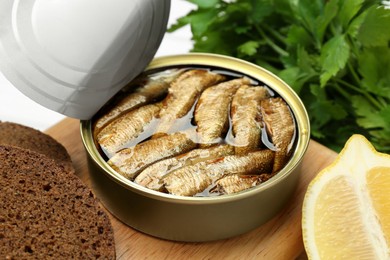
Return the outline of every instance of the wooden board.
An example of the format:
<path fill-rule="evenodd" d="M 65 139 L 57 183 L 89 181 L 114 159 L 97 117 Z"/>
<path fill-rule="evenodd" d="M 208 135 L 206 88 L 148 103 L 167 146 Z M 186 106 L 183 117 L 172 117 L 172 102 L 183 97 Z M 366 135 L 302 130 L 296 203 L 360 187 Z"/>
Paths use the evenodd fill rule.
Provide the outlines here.
<path fill-rule="evenodd" d="M 146 235 L 127 226 L 114 217 L 110 215 L 115 234 L 117 259 L 234 259 L 288 259 L 305 258 L 301 229 L 301 210 L 304 194 L 309 183 L 318 172 L 332 162 L 337 154 L 325 147 L 311 140 L 307 153 L 298 169 L 301 173 L 299 184 L 295 193 L 289 204 L 279 214 L 262 226 L 248 233 L 232 238 L 213 242 L 199 243 L 183 243 L 164 240 Z M 50 135 L 63 144 L 70 154 L 78 176 L 86 183 L 90 185 L 85 151 L 81 141 L 78 120 L 67 118 L 46 131 Z"/>

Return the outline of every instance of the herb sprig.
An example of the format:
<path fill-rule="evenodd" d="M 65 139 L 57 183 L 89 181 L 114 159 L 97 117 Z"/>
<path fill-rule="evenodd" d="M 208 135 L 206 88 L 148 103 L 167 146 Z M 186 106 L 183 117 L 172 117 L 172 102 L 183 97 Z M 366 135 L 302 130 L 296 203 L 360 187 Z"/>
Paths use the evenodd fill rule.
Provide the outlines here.
<path fill-rule="evenodd" d="M 233 1 L 215 0 L 187 0 L 198 7 L 179 19 L 168 31 L 174 31 L 188 24 L 191 26 L 194 52 L 206 52 L 224 54 L 244 59 L 257 64 L 273 72 L 287 82 L 299 95 L 307 108 L 311 122 L 312 137 L 338 152 L 353 132 L 365 135 L 379 151 L 390 152 L 390 13 L 388 1 L 358 0 L 240 0 Z"/>

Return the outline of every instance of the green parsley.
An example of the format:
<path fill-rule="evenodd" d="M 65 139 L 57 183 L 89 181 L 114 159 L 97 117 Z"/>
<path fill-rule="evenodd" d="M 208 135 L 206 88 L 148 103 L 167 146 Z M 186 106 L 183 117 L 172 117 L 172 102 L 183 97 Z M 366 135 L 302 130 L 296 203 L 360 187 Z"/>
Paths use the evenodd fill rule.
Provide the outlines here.
<path fill-rule="evenodd" d="M 186 25 L 191 25 L 194 52 L 204 52 L 217 53 L 237 57 L 257 64 L 273 72 L 289 84 L 298 94 L 307 108 L 311 122 L 312 138 L 335 150 L 339 151 L 349 137 L 355 133 L 364 134 L 379 151 L 390 152 L 390 12 L 388 1 L 358 0 L 240 0 L 233 1 L 214 0 L 187 0 L 198 7 L 179 19 L 168 31 L 174 31 Z"/>

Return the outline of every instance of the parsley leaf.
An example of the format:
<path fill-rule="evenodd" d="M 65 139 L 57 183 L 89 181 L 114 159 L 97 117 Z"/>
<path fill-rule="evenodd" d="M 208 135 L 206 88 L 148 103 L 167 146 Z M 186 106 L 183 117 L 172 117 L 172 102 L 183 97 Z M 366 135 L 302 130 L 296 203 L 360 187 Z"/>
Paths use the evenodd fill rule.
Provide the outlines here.
<path fill-rule="evenodd" d="M 189 2 L 193 2 L 191 3 L 198 5 L 199 8 L 211 8 L 215 6 L 215 5 L 219 3 L 219 0 L 189 0 Z"/>
<path fill-rule="evenodd" d="M 364 1 L 365 0 L 342 0 L 341 3 L 340 10 L 337 16 L 340 21 L 340 25 L 345 29 L 348 28 L 349 24 L 353 17 L 357 14 L 361 7 Z"/>
<path fill-rule="evenodd" d="M 250 56 L 251 56 L 257 53 L 257 49 L 260 45 L 259 42 L 255 41 L 248 41 L 243 44 L 239 46 L 238 47 L 238 51 L 243 54 Z"/>
<path fill-rule="evenodd" d="M 358 62 L 359 66 L 359 71 L 362 76 L 361 87 L 367 91 L 385 98 L 390 99 L 390 75 L 389 71 L 390 65 L 390 52 L 388 48 L 384 47 L 374 47 L 370 48 L 364 48 L 361 52 L 359 56 Z"/>
<path fill-rule="evenodd" d="M 373 6 L 367 10 L 367 14 L 359 30 L 358 39 L 366 46 L 388 46 L 390 39 L 390 10 L 384 8 L 384 7 Z"/>
<path fill-rule="evenodd" d="M 322 49 L 320 58 L 322 65 L 321 86 L 324 86 L 331 77 L 336 75 L 340 70 L 344 68 L 348 60 L 350 53 L 350 47 L 346 41 L 344 35 L 336 35 L 327 42 L 325 44 Z"/>

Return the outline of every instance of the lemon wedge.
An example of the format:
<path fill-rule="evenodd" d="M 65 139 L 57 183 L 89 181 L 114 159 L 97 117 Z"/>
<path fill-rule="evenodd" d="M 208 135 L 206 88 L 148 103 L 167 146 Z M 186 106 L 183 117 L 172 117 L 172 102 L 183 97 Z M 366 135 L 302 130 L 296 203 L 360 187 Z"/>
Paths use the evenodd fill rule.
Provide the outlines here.
<path fill-rule="evenodd" d="M 377 152 L 368 140 L 360 135 L 353 135 L 347 142 L 344 148 L 336 158 L 335 162 L 320 172 L 311 182 L 305 194 L 302 212 L 302 230 L 305 249 L 309 259 L 390 259 L 390 155 Z"/>

